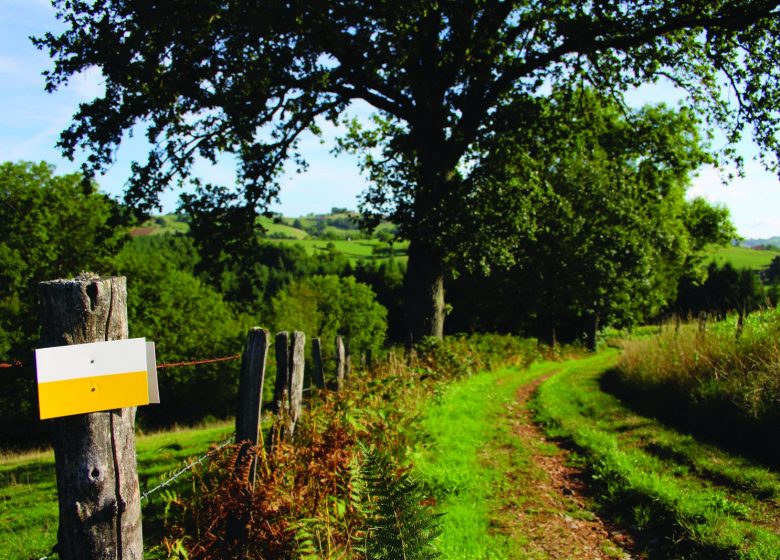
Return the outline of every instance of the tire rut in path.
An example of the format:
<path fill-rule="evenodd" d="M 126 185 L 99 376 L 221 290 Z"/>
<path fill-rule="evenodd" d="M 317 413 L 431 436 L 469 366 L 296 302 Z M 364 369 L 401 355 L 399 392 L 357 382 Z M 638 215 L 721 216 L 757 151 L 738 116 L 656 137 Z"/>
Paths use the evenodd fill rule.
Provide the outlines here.
<path fill-rule="evenodd" d="M 518 390 L 515 401 L 509 405 L 507 412 L 512 420 L 512 430 L 520 440 L 522 447 L 528 450 L 528 460 L 508 474 L 512 496 L 505 500 L 505 506 L 496 517 L 499 530 L 521 543 L 521 550 L 511 558 L 540 560 L 547 559 L 597 560 L 642 558 L 631 551 L 635 545 L 630 536 L 613 525 L 601 519 L 588 508 L 585 496 L 586 490 L 581 470 L 568 463 L 570 452 L 556 445 L 545 437 L 542 431 L 533 421 L 529 401 L 534 392 L 552 373 L 523 386 Z"/>

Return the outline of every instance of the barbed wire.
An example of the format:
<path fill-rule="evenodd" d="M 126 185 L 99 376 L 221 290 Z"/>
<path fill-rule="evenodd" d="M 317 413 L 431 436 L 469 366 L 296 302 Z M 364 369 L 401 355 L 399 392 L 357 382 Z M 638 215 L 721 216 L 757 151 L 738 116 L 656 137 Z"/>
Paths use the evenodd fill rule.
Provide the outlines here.
<path fill-rule="evenodd" d="M 166 368 L 199 365 L 222 362 L 234 360 L 242 357 L 241 353 L 229 356 L 216 358 L 211 358 L 192 361 L 188 361 L 158 364 L 156 365 L 157 369 L 162 369 Z M 22 368 L 26 366 L 20 361 L 16 361 L 8 363 L 0 363 L 0 368 Z"/>
<path fill-rule="evenodd" d="M 178 367 L 187 366 L 198 365 L 228 361 L 237 359 L 241 358 L 241 354 L 237 354 L 225 357 L 205 359 L 193 361 L 178 362 L 158 364 L 156 369 L 162 369 L 170 367 Z"/>
<path fill-rule="evenodd" d="M 158 491 L 170 485 L 187 472 L 196 466 L 201 464 L 207 459 L 228 445 L 233 442 L 235 434 L 231 434 L 229 438 L 218 444 L 218 446 L 182 468 L 169 478 L 141 495 L 140 501 L 142 501 Z"/>
<path fill-rule="evenodd" d="M 0 368 L 21 368 L 25 366 L 19 361 L 13 361 L 15 362 L 7 363 L 0 363 Z"/>

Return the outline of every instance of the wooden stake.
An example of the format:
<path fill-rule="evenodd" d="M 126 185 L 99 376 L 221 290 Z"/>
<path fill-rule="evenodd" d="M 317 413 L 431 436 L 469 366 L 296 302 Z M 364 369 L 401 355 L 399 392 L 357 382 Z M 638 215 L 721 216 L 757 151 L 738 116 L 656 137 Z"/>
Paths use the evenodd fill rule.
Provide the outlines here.
<path fill-rule="evenodd" d="M 260 439 L 260 428 L 262 409 L 262 397 L 267 355 L 269 344 L 269 334 L 267 330 L 255 327 L 249 331 L 243 356 L 239 382 L 238 397 L 238 404 L 236 414 L 236 443 L 247 441 L 256 447 Z M 256 475 L 256 462 L 252 463 L 250 470 L 249 480 L 253 488 Z"/>
<path fill-rule="evenodd" d="M 141 560 L 143 556 L 140 497 L 136 463 L 134 429 L 135 407 L 58 418 L 51 421 L 59 506 L 58 553 L 61 560 Z M 101 278 L 91 273 L 84 273 L 72 280 L 58 280 L 39 283 L 41 307 L 41 348 L 123 339 L 128 338 L 126 281 L 124 277 Z"/>
<path fill-rule="evenodd" d="M 312 378 L 316 387 L 323 390 L 325 387 L 323 361 L 322 359 L 321 342 L 319 338 L 314 338 L 312 341 L 312 356 L 314 365 L 313 367 Z"/>
<path fill-rule="evenodd" d="M 296 330 L 292 335 L 290 349 L 290 417 L 288 438 L 291 439 L 294 433 L 296 425 L 300 418 L 302 413 L 302 409 L 304 378 L 304 359 L 305 333 Z"/>

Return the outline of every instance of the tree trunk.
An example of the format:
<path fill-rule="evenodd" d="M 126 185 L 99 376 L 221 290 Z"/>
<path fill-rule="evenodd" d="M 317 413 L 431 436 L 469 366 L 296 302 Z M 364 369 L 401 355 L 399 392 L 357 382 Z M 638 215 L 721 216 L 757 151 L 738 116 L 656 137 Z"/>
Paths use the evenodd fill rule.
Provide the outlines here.
<path fill-rule="evenodd" d="M 59 505 L 58 553 L 63 560 L 138 560 L 143 558 L 140 498 L 136 464 L 134 426 L 136 409 L 132 407 L 102 412 L 63 417 L 51 420 Z M 126 309 L 126 283 L 124 277 L 101 278 L 85 273 L 73 280 L 58 280 L 39 284 L 42 316 L 41 347 L 48 347 L 124 339 L 128 337 Z"/>
<path fill-rule="evenodd" d="M 442 262 L 425 244 L 414 240 L 409 244 L 407 270 L 404 281 L 405 311 L 407 327 L 414 343 L 426 336 L 431 336 L 442 339 L 444 330 L 444 267 Z"/>

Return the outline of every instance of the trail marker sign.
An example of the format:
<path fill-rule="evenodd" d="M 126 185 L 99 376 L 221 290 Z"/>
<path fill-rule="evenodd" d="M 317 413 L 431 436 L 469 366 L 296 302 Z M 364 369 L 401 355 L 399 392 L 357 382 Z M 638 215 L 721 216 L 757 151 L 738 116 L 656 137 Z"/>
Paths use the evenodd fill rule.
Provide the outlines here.
<path fill-rule="evenodd" d="M 36 349 L 36 362 L 40 415 L 43 419 L 143 405 L 159 401 L 157 390 L 156 368 L 153 344 L 142 338 L 119 340 Z"/>

